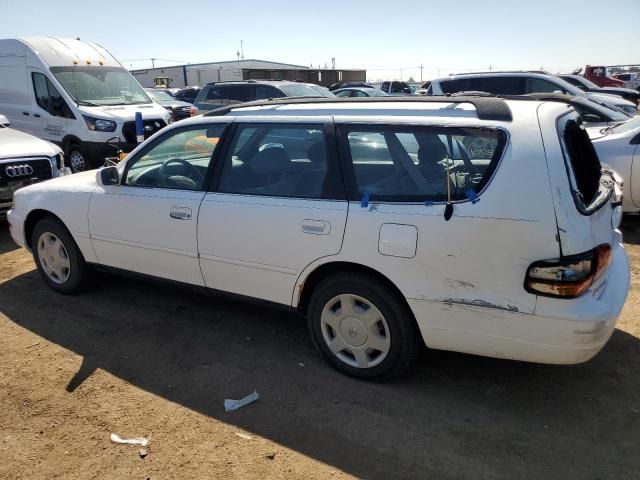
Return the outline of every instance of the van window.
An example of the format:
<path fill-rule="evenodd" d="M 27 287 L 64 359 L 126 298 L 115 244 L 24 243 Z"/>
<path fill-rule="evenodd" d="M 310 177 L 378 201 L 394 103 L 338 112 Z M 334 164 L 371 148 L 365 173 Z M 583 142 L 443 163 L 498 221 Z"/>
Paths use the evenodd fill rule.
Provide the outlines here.
<path fill-rule="evenodd" d="M 219 192 L 253 195 L 283 197 L 318 198 L 335 198 L 344 197 L 344 189 L 341 184 L 340 174 L 333 158 L 327 154 L 326 142 L 322 124 L 298 125 L 243 125 L 239 126 L 227 157 L 224 162 L 218 188 Z"/>
<path fill-rule="evenodd" d="M 549 81 L 537 78 L 526 78 L 525 93 L 547 93 L 560 92 L 565 93 L 562 87 L 553 83 Z"/>
<path fill-rule="evenodd" d="M 73 119 L 75 118 L 71 110 L 66 102 L 52 83 L 44 74 L 34 72 L 32 75 L 33 86 L 37 105 L 45 110 L 52 115 Z"/>
<path fill-rule="evenodd" d="M 80 104 L 88 106 L 149 104 L 151 100 L 139 84 L 128 71 L 120 67 L 93 66 L 87 66 L 51 67 L 51 71 L 70 97 Z"/>
<path fill-rule="evenodd" d="M 341 126 L 341 139 L 346 143 L 343 147 L 349 153 L 353 180 L 351 199 L 359 199 L 367 192 L 372 200 L 421 202 L 428 201 L 446 201 L 449 187 L 452 200 L 463 200 L 469 196 L 469 190 L 479 193 L 488 182 L 504 150 L 506 135 L 501 130 L 477 128 L 381 126 L 354 126 Z"/>
<path fill-rule="evenodd" d="M 498 76 L 494 77 L 459 78 L 461 79 L 441 81 L 441 88 L 445 94 L 451 94 L 464 91 L 480 91 L 490 93 L 497 95 L 520 95 L 524 93 L 524 83 L 523 79 L 518 77 Z"/>
<path fill-rule="evenodd" d="M 582 123 L 580 118 L 568 120 L 565 125 L 564 130 L 561 134 L 570 166 L 573 173 L 573 179 L 575 183 L 573 187 L 585 207 L 590 205 L 596 197 L 600 187 L 601 169 L 601 165 L 594 147 Z"/>

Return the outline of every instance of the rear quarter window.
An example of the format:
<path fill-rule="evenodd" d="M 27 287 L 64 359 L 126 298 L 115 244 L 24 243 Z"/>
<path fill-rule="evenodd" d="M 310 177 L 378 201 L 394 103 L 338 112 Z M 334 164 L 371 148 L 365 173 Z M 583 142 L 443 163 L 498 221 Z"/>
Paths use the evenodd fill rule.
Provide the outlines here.
<path fill-rule="evenodd" d="M 503 130 L 481 128 L 434 127 L 344 125 L 339 128 L 343 151 L 347 152 L 348 177 L 351 177 L 350 199 L 357 200 L 368 194 L 371 200 L 397 202 L 445 202 L 450 188 L 452 200 L 462 201 L 468 199 L 471 193 L 479 194 L 487 184 L 495 170 L 505 148 L 507 138 Z"/>

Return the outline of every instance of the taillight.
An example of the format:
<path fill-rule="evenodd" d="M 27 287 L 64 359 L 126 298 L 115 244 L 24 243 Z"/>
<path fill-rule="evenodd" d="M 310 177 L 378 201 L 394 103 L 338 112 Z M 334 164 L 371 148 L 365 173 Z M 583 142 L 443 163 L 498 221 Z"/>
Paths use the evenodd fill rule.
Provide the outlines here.
<path fill-rule="evenodd" d="M 199 111 L 197 107 L 193 106 L 192 105 L 190 112 L 191 110 L 191 116 L 195 116 L 198 115 L 198 111 Z"/>
<path fill-rule="evenodd" d="M 603 244 L 588 252 L 581 254 L 563 257 L 559 259 L 544 260 L 533 263 L 527 271 L 525 282 L 525 289 L 529 292 L 539 295 L 563 298 L 573 298 L 578 297 L 587 291 L 593 283 L 597 279 L 606 271 L 611 261 L 611 247 L 607 244 Z"/>

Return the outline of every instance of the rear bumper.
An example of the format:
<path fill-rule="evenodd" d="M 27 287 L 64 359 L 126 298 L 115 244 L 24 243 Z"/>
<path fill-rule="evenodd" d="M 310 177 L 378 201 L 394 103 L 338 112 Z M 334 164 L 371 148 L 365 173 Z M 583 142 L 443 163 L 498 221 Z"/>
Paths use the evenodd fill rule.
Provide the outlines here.
<path fill-rule="evenodd" d="M 630 283 L 628 258 L 621 243 L 614 245 L 612 262 L 606 278 L 579 299 L 568 300 L 538 297 L 535 313 L 530 314 L 472 305 L 443 304 L 439 302 L 408 300 L 415 315 L 426 345 L 431 348 L 455 351 L 492 357 L 551 364 L 574 364 L 584 362 L 595 356 L 605 345 L 614 331 L 616 322 L 624 304 Z"/>

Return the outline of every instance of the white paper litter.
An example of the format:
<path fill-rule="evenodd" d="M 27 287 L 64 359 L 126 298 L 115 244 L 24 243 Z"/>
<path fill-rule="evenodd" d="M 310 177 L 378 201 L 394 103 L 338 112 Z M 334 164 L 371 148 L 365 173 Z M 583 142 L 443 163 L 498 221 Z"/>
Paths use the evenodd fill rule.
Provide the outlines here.
<path fill-rule="evenodd" d="M 255 390 L 254 392 L 247 396 L 239 400 L 229 399 L 224 399 L 224 407 L 227 412 L 236 410 L 249 404 L 259 399 L 259 396 Z"/>
<path fill-rule="evenodd" d="M 239 437 L 247 440 L 251 440 L 253 437 L 249 435 L 243 433 L 237 432 L 235 432 L 235 435 Z"/>
<path fill-rule="evenodd" d="M 123 439 L 118 435 L 112 433 L 110 437 L 111 442 L 115 443 L 124 444 L 135 445 L 139 445 L 144 447 L 148 445 L 149 441 L 146 437 L 139 437 L 128 439 Z"/>

